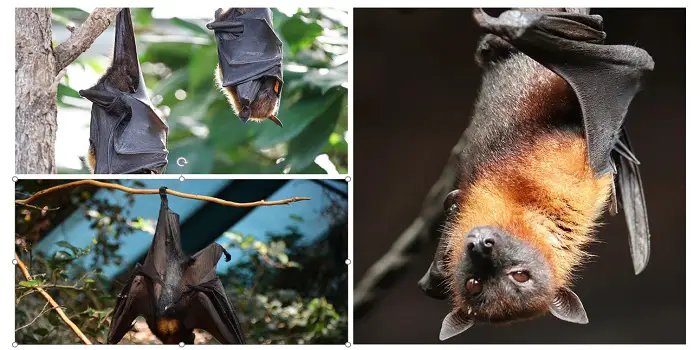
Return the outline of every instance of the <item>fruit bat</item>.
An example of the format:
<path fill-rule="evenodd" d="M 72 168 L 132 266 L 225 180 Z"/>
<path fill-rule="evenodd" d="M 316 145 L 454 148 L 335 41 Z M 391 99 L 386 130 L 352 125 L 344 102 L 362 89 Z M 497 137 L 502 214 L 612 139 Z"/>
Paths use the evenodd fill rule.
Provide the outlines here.
<path fill-rule="evenodd" d="M 272 14 L 270 8 L 229 8 L 225 10 L 219 8 L 215 13 L 215 20 L 207 24 L 207 29 L 214 30 L 217 43 L 219 62 L 215 71 L 215 78 L 218 86 L 225 94 L 234 111 L 243 123 L 250 121 L 259 122 L 269 119 L 282 128 L 282 122 L 277 118 L 283 82 L 281 65 L 282 57 L 282 44 L 273 29 Z"/>
<path fill-rule="evenodd" d="M 631 101 L 640 89 L 643 77 L 653 70 L 654 62 L 644 49 L 625 45 L 606 45 L 601 16 L 589 14 L 587 9 L 526 9 L 505 11 L 496 19 L 478 8 L 473 14 L 480 28 L 486 32 L 477 46 L 476 61 L 483 71 L 483 79 L 471 122 L 466 131 L 469 140 L 461 154 L 458 187 L 448 195 L 443 203 L 447 218 L 434 259 L 418 286 L 429 296 L 440 300 L 451 296 L 452 311 L 444 318 L 438 339 L 444 340 L 463 332 L 478 322 L 501 324 L 540 316 L 548 312 L 564 321 L 585 324 L 588 320 L 582 301 L 571 289 L 573 271 L 589 258 L 584 248 L 594 239 L 593 232 L 607 203 L 612 213 L 617 213 L 618 201 L 625 213 L 635 273 L 641 273 L 649 261 L 650 236 L 639 165 L 622 124 Z"/>
<path fill-rule="evenodd" d="M 236 312 L 228 300 L 222 284 L 216 274 L 216 264 L 224 253 L 226 261 L 230 261 L 230 254 L 219 244 L 213 243 L 192 256 L 186 255 L 181 249 L 179 215 L 169 209 L 165 187 L 160 187 L 161 204 L 155 234 L 143 265 L 137 264 L 128 281 L 118 296 L 108 336 L 108 343 L 117 344 L 130 329 L 135 318 L 139 316 L 144 317 L 152 333 L 165 344 L 194 343 L 194 328 L 205 330 L 223 344 L 244 344 L 245 342 Z"/>
<path fill-rule="evenodd" d="M 125 8 L 118 13 L 115 26 L 115 40 L 112 64 L 96 85 L 88 89 L 79 91 L 80 95 L 92 102 L 90 129 L 89 162 L 95 174 L 117 174 L 162 173 L 167 165 L 167 141 L 168 127 L 163 119 L 157 115 L 146 92 L 146 88 L 138 59 L 133 27 L 129 8 Z"/>

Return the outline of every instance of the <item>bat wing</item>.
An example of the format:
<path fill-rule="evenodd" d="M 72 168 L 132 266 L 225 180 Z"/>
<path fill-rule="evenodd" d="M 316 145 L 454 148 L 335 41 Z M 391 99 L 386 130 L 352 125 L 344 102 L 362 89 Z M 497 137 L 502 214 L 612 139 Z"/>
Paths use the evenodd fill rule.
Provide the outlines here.
<path fill-rule="evenodd" d="M 639 163 L 634 156 L 628 137 L 623 127 L 613 153 L 613 158 L 617 169 L 617 173 L 615 190 L 620 192 L 620 196 L 614 195 L 618 199 L 623 209 L 629 233 L 629 241 L 631 254 L 636 275 L 641 273 L 647 265 L 650 257 L 650 233 L 645 200 L 639 167 Z"/>
<path fill-rule="evenodd" d="M 612 170 L 611 153 L 631 101 L 640 89 L 643 76 L 654 69 L 654 61 L 645 50 L 636 47 L 624 45 L 603 45 L 606 34 L 602 30 L 602 17 L 579 12 L 548 12 L 506 11 L 497 18 L 491 17 L 482 10 L 476 9 L 474 15 L 479 26 L 488 32 L 502 38 L 514 47 L 562 77 L 572 87 L 578 98 L 582 113 L 588 148 L 589 161 L 597 177 Z"/>
<path fill-rule="evenodd" d="M 114 310 L 114 315 L 112 318 L 108 335 L 108 344 L 117 344 L 131 328 L 132 324 L 136 317 L 143 316 L 150 324 L 154 316 L 154 309 L 153 296 L 151 292 L 153 289 L 152 281 L 146 276 L 139 273 L 140 268 L 138 265 L 136 270 L 119 295 Z"/>
<path fill-rule="evenodd" d="M 181 264 L 187 259 L 181 247 L 180 232 L 179 215 L 169 209 L 166 191 L 167 187 L 161 187 L 159 191 L 161 199 L 161 204 L 157 223 L 154 236 L 144 261 L 143 271 L 154 279 L 173 273 L 179 272 Z M 175 276 L 178 280 L 181 276 Z M 175 269 L 168 267 L 178 267 Z"/>
<path fill-rule="evenodd" d="M 217 277 L 212 280 L 192 287 L 194 291 L 189 300 L 189 308 L 194 311 L 187 312 L 183 322 L 184 326 L 188 329 L 198 329 L 205 330 L 218 340 L 221 344 L 245 344 L 244 336 L 235 310 L 229 302 L 226 296 L 223 286 Z"/>
<path fill-rule="evenodd" d="M 133 26 L 129 9 L 125 7 L 117 16 L 115 27 L 115 42 L 112 64 L 106 73 L 94 87 L 78 92 L 84 97 L 93 102 L 90 140 L 95 150 L 95 173 L 161 173 L 167 165 L 167 139 L 168 127 L 162 118 L 157 115 L 147 95 L 136 48 Z"/>
<path fill-rule="evenodd" d="M 282 58 L 282 43 L 273 29 L 272 12 L 269 8 L 254 8 L 243 14 L 238 13 L 233 9 L 223 13 L 220 8 L 216 13 L 215 20 L 207 24 L 207 28 L 215 32 L 219 57 L 219 65 L 222 75 L 222 86 L 228 86 L 237 85 L 270 76 L 277 78 L 279 82 L 283 83 L 281 66 Z M 251 91 L 259 86 L 248 84 L 237 89 L 239 96 L 248 96 L 255 97 L 257 90 Z"/>

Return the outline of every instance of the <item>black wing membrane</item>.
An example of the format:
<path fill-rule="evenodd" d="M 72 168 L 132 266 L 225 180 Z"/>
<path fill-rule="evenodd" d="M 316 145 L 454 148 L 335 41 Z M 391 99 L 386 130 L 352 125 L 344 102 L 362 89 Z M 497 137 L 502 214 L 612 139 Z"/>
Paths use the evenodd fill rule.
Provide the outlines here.
<path fill-rule="evenodd" d="M 587 141 L 589 162 L 597 177 L 617 170 L 616 189 L 620 191 L 620 201 L 624 210 L 629 233 L 630 247 L 635 271 L 638 275 L 647 265 L 650 252 L 650 234 L 638 162 L 631 151 L 629 140 L 622 126 L 631 102 L 640 89 L 643 78 L 654 69 L 654 61 L 646 51 L 637 47 L 625 45 L 604 45 L 603 18 L 598 15 L 589 15 L 587 11 L 566 9 L 570 12 L 524 11 L 513 10 L 504 12 L 497 18 L 491 17 L 479 8 L 473 14 L 479 26 L 487 32 L 504 40 L 513 47 L 500 43 L 499 47 L 519 50 L 565 79 L 577 95 L 582 112 L 584 128 Z"/>
<path fill-rule="evenodd" d="M 191 310 L 197 310 L 189 313 L 184 320 L 185 327 L 201 329 L 206 331 L 223 344 L 245 344 L 245 341 L 236 312 L 228 300 L 220 280 L 216 279 L 191 287 L 193 291 L 189 302 Z"/>
<path fill-rule="evenodd" d="M 139 264 L 135 269 L 134 273 L 122 290 L 118 297 L 114 310 L 114 315 L 112 318 L 108 335 L 108 344 L 117 344 L 131 328 L 134 320 L 140 315 L 150 321 L 155 314 L 154 309 L 154 298 L 151 292 L 153 289 L 152 281 L 147 277 L 139 273 L 140 269 Z"/>
<path fill-rule="evenodd" d="M 241 344 L 245 343 L 237 315 L 227 298 L 222 284 L 216 274 L 216 266 L 222 255 L 225 255 L 226 261 L 230 261 L 231 256 L 219 243 L 213 243 L 192 256 L 192 261 L 183 276 L 183 283 L 188 286 L 191 295 L 189 299 L 190 310 L 199 310 L 188 314 L 184 321 L 185 327 L 202 329 L 208 332 L 223 344 Z"/>
<path fill-rule="evenodd" d="M 93 102 L 90 129 L 90 144 L 95 153 L 95 174 L 162 173 L 167 165 L 167 141 L 168 125 L 156 113 L 146 92 L 145 84 L 138 58 L 130 10 L 126 8 L 118 13 L 115 26 L 115 43 L 112 64 L 105 74 L 96 85 L 88 89 L 79 91 L 80 95 Z"/>
<path fill-rule="evenodd" d="M 232 7 L 226 11 L 218 9 L 215 14 L 215 20 L 207 24 L 207 28 L 214 31 L 216 39 L 219 58 L 219 66 L 222 72 L 222 83 L 224 87 L 234 86 L 240 99 L 252 103 L 255 99 L 265 77 L 273 77 L 279 80 L 281 93 L 283 81 L 281 65 L 282 61 L 282 43 L 273 29 L 272 12 L 269 8 L 250 8 L 243 14 Z"/>
<path fill-rule="evenodd" d="M 637 274 L 641 273 L 647 265 L 650 258 L 650 232 L 641 176 L 639 168 L 639 162 L 634 156 L 630 141 L 623 127 L 620 134 L 614 151 L 612 155 L 617 171 L 616 183 L 615 190 L 620 192 L 620 196 L 614 195 L 619 201 L 623 209 L 629 233 L 629 244 L 635 272 Z"/>

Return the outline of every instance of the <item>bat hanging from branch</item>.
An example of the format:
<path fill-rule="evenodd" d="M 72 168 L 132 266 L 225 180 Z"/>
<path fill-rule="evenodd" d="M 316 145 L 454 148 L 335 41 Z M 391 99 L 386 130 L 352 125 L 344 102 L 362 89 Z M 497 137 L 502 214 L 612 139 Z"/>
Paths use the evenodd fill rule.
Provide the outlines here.
<path fill-rule="evenodd" d="M 617 212 L 618 201 L 624 211 L 635 273 L 640 274 L 647 264 L 650 254 L 650 235 L 639 165 L 622 124 L 631 101 L 641 88 L 642 78 L 653 70 L 654 62 L 647 52 L 634 46 L 602 44 L 606 36 L 602 28 L 602 16 L 589 14 L 588 9 L 527 9 L 506 11 L 494 19 L 478 8 L 473 13 L 477 23 L 487 33 L 477 46 L 476 61 L 483 70 L 483 82 L 466 135 L 469 140 L 462 153 L 458 187 L 447 196 L 443 205 L 448 217 L 434 260 L 419 285 L 426 294 L 437 299 L 451 298 L 452 310 L 443 320 L 439 338 L 445 340 L 463 332 L 478 322 L 504 323 L 536 317 L 548 312 L 561 320 L 581 324 L 589 322 L 582 302 L 570 288 L 574 270 L 588 257 L 585 249 L 607 204 L 613 214 Z"/>
<path fill-rule="evenodd" d="M 115 41 L 112 64 L 96 85 L 78 93 L 93 103 L 90 130 L 89 163 L 95 174 L 148 174 L 164 172 L 168 162 L 167 138 L 168 127 L 163 119 L 157 115 L 146 92 L 146 88 L 138 58 L 131 16 L 129 8 L 124 8 L 117 15 L 115 27 Z"/>
<path fill-rule="evenodd" d="M 282 128 L 282 122 L 277 118 L 283 82 L 281 65 L 282 59 L 282 43 L 273 29 L 272 12 L 269 8 L 229 8 L 225 10 L 219 8 L 215 13 L 215 20 L 207 24 L 207 29 L 214 30 L 217 44 L 219 62 L 215 71 L 215 76 L 218 86 L 226 95 L 233 109 L 243 123 L 250 121 L 259 122 L 269 119 Z"/>
<path fill-rule="evenodd" d="M 194 328 L 206 331 L 223 344 L 244 344 L 245 341 L 235 309 L 229 302 L 222 284 L 216 273 L 217 264 L 223 253 L 226 261 L 230 261 L 231 255 L 218 243 L 213 243 L 192 256 L 186 255 L 181 248 L 179 215 L 169 209 L 166 188 L 160 187 L 161 204 L 155 234 L 143 265 L 137 264 L 132 272 L 131 276 L 118 297 L 109 331 L 108 340 L 109 344 L 117 344 L 131 328 L 136 317 L 141 316 L 145 318 L 149 328 L 164 344 L 194 343 Z"/>

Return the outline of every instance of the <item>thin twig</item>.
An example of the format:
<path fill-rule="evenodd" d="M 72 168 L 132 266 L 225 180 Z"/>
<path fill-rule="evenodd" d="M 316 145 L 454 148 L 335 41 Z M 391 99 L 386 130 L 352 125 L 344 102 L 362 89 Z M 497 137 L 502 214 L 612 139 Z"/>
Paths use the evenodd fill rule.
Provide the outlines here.
<path fill-rule="evenodd" d="M 443 212 L 442 202 L 447 194 L 452 190 L 456 180 L 459 155 L 466 145 L 467 139 L 464 133 L 452 150 L 446 165 L 437 181 L 431 188 L 423 202 L 421 210 L 418 216 L 411 224 L 398 238 L 386 253 L 370 267 L 356 286 L 354 290 L 354 308 L 356 309 L 370 302 L 375 296 L 378 286 L 390 273 L 403 267 L 408 259 L 409 250 L 418 241 L 429 237 L 428 230 L 432 227 L 434 222 L 440 218 Z"/>
<path fill-rule="evenodd" d="M 59 185 L 37 192 L 27 199 L 19 200 L 15 200 L 16 204 L 24 205 L 31 202 L 44 195 L 49 193 L 67 188 L 88 184 L 104 188 L 114 189 L 133 194 L 159 194 L 159 189 L 136 189 L 121 185 L 93 180 L 81 180 Z M 228 201 L 213 197 L 189 194 L 168 189 L 165 192 L 171 195 L 190 199 L 203 200 L 227 206 L 238 207 L 247 207 L 268 206 L 288 204 L 294 202 L 306 200 L 310 200 L 312 198 L 304 197 L 295 197 L 287 199 L 274 201 L 268 201 L 260 200 L 255 202 L 241 203 Z"/>
<path fill-rule="evenodd" d="M 24 203 L 17 203 L 16 201 L 16 204 L 24 206 L 30 208 L 42 211 L 55 211 L 60 209 L 60 207 L 55 208 L 41 207 L 36 206 Z"/>
<path fill-rule="evenodd" d="M 85 21 L 80 27 L 76 28 L 72 31 L 70 36 L 67 40 L 55 47 L 54 52 L 56 59 L 56 75 L 65 68 L 92 45 L 98 36 L 104 32 L 115 19 L 117 14 L 122 8 L 98 8 L 93 10 Z"/>
<path fill-rule="evenodd" d="M 73 322 L 69 319 L 61 308 L 53 298 L 42 288 L 38 286 L 32 288 L 34 288 L 51 304 L 60 317 L 73 331 L 85 344 L 93 344 Z M 32 277 L 29 273 L 25 265 L 21 260 L 19 256 L 15 252 L 15 257 L 17 264 L 21 271 L 27 281 L 31 281 Z"/>
<path fill-rule="evenodd" d="M 29 323 L 16 329 L 15 332 L 16 332 L 20 330 L 29 326 L 38 320 L 39 318 L 40 317 L 47 312 L 48 312 L 57 308 L 55 307 L 53 307 L 47 310 L 46 307 L 50 304 L 47 302 L 42 309 L 42 311 Z"/>

